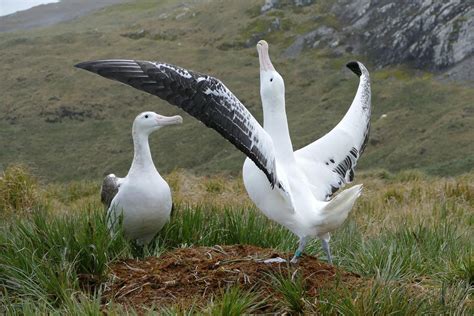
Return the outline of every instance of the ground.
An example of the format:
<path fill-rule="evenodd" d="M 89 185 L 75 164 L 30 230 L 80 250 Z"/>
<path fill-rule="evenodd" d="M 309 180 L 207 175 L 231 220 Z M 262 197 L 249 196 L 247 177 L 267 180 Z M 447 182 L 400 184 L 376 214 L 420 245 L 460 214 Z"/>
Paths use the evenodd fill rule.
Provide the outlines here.
<path fill-rule="evenodd" d="M 39 181 L 23 166 L 10 166 L 0 177 L 0 315 L 37 314 L 100 315 L 146 314 L 187 315 L 194 314 L 217 315 L 234 315 L 262 313 L 381 315 L 393 314 L 402 315 L 472 315 L 474 275 L 472 230 L 474 202 L 474 175 L 469 173 L 453 178 L 433 177 L 414 170 L 393 174 L 383 170 L 359 174 L 356 181 L 364 184 L 364 190 L 345 223 L 331 235 L 331 243 L 334 265 L 327 265 L 320 243 L 316 240 L 309 242 L 299 265 L 277 264 L 267 265 L 256 260 L 277 256 L 290 259 L 298 243 L 297 238 L 282 226 L 266 218 L 248 199 L 241 179 L 224 176 L 200 177 L 184 171 L 176 171 L 164 176 L 172 188 L 175 210 L 169 222 L 149 245 L 141 248 L 126 239 L 120 230 L 111 234 L 107 228 L 104 208 L 99 197 L 100 181 L 83 181 L 67 183 L 46 183 Z"/>
<path fill-rule="evenodd" d="M 290 275 L 300 274 L 305 279 L 305 290 L 308 296 L 314 297 L 321 288 L 335 286 L 336 282 L 349 286 L 353 286 L 361 282 L 361 278 L 357 274 L 346 272 L 336 267 L 325 263 L 312 256 L 303 256 L 299 263 L 295 265 L 284 263 L 267 264 L 262 260 L 275 257 L 291 258 L 292 253 L 278 253 L 274 250 L 248 245 L 235 245 L 176 249 L 166 253 L 160 257 L 149 257 L 141 260 L 131 259 L 120 261 L 111 265 L 111 270 L 104 295 L 106 301 L 112 300 L 117 303 L 128 305 L 138 309 L 145 307 L 171 305 L 177 304 L 188 308 L 202 300 L 207 301 L 222 294 L 229 287 L 237 285 L 246 290 L 257 290 L 265 293 L 269 297 L 266 303 L 259 308 L 258 312 L 264 312 L 272 305 L 276 305 L 281 298 L 281 294 L 275 288 L 270 276 L 275 274 Z"/>

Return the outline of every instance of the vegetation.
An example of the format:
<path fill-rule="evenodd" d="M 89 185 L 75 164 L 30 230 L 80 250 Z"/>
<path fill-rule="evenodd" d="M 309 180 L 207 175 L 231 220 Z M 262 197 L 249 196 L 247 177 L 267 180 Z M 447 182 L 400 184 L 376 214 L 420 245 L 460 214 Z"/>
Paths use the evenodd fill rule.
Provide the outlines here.
<path fill-rule="evenodd" d="M 273 10 L 264 15 L 258 14 L 261 4 L 251 0 L 235 1 L 190 1 L 182 6 L 171 0 L 164 1 L 140 0 L 107 8 L 88 16 L 47 28 L 0 34 L 0 54 L 3 79 L 0 83 L 2 97 L 0 104 L 0 170 L 11 163 L 22 162 L 33 167 L 42 178 L 57 181 L 100 178 L 106 173 L 125 174 L 133 157 L 130 132 L 132 119 L 141 111 L 152 110 L 168 115 L 179 113 L 184 116 L 184 124 L 160 130 L 151 140 L 152 153 L 161 172 L 169 172 L 175 168 L 183 168 L 201 174 L 224 171 L 236 175 L 241 170 L 243 155 L 216 133 L 176 108 L 157 98 L 74 68 L 74 64 L 87 60 L 106 58 L 129 58 L 164 61 L 213 75 L 224 81 L 258 119 L 262 119 L 259 92 L 258 60 L 254 44 L 260 37 L 270 41 L 270 52 L 275 65 L 286 81 L 287 111 L 292 138 L 296 149 L 304 146 L 327 132 L 342 118 L 353 98 L 357 85 L 357 78 L 343 66 L 350 60 L 361 59 L 371 71 L 373 86 L 373 113 L 370 143 L 359 164 L 358 169 L 381 168 L 397 171 L 407 168 L 422 169 L 430 174 L 453 175 L 473 170 L 474 160 L 472 101 L 474 97 L 474 90 L 467 86 L 437 82 L 432 74 L 414 71 L 403 66 L 378 69 L 363 57 L 345 53 L 338 57 L 323 48 L 306 50 L 295 60 L 284 59 L 281 54 L 297 37 L 322 25 L 342 28 L 347 21 L 339 21 L 328 9 L 328 2 L 319 2 L 306 8 Z"/>
<path fill-rule="evenodd" d="M 328 11 L 329 1 L 302 8 L 283 7 L 261 15 L 260 5 L 252 1 L 190 1 L 178 6 L 174 0 L 140 0 L 103 9 L 59 26 L 0 34 L 0 54 L 2 71 L 0 111 L 0 283 L 0 315 L 49 314 L 93 315 L 98 314 L 237 315 L 262 311 L 295 314 L 402 315 L 425 314 L 473 315 L 474 311 L 473 215 L 474 201 L 473 89 L 465 85 L 438 82 L 434 75 L 401 66 L 379 69 L 362 57 L 344 53 L 336 56 L 323 48 L 305 50 L 296 60 L 285 59 L 281 54 L 300 35 L 324 25 L 342 29 L 345 23 Z M 348 60 L 361 59 L 371 71 L 373 112 L 370 142 L 358 166 L 356 181 L 364 184 L 364 190 L 345 224 L 332 235 L 331 244 L 334 262 L 341 270 L 360 275 L 360 283 L 349 286 L 338 281 L 312 294 L 308 290 L 309 279 L 298 271 L 271 273 L 248 290 L 235 285 L 225 287 L 212 299 L 185 305 L 177 303 L 164 306 L 123 306 L 104 294 L 111 277 L 111 266 L 120 260 L 162 256 L 176 249 L 203 246 L 246 244 L 287 252 L 295 251 L 297 240 L 288 230 L 264 217 L 248 199 L 240 177 L 243 155 L 218 135 L 194 119 L 156 98 L 71 67 L 77 62 L 105 58 L 129 58 L 164 61 L 220 77 L 260 121 L 258 63 L 254 44 L 260 37 L 269 40 L 273 63 L 286 80 L 287 112 L 295 149 L 302 147 L 330 130 L 345 113 L 357 88 L 357 78 L 343 67 Z M 172 188 L 175 208 L 172 218 L 151 244 L 142 248 L 125 239 L 120 230 L 111 234 L 105 227 L 105 211 L 98 198 L 101 176 L 111 172 L 124 176 L 132 160 L 131 123 L 139 111 L 153 110 L 166 115 L 183 114 L 185 124 L 160 130 L 150 141 L 156 163 Z M 318 240 L 309 243 L 305 254 L 325 258 Z M 278 305 L 264 291 L 267 286 L 277 289 Z"/>
<path fill-rule="evenodd" d="M 38 184 L 36 178 L 32 177 L 26 166 L 14 165 L 6 169 L 1 178 L 0 176 L 0 212 L 3 213 L 15 211 L 31 211 L 33 207 L 35 207 L 38 202 L 38 195 L 37 188 Z"/>
<path fill-rule="evenodd" d="M 36 186 L 38 202 L 33 208 L 26 203 L 14 212 L 2 210 L 0 236 L 0 313 L 11 314 L 47 313 L 98 314 L 105 309 L 115 315 L 125 312 L 124 307 L 109 301 L 103 301 L 102 294 L 110 263 L 123 258 L 139 258 L 150 255 L 158 256 L 170 249 L 181 247 L 246 244 L 272 248 L 283 251 L 293 251 L 298 241 L 287 230 L 265 218 L 249 202 L 244 193 L 235 190 L 242 186 L 239 179 L 187 177 L 182 173 L 174 172 L 168 176 L 178 202 L 175 213 L 152 245 L 138 251 L 135 246 L 124 239 L 120 232 L 110 235 L 104 222 L 104 210 L 99 201 L 96 183 L 73 182 L 58 189 L 57 185 Z M 331 242 L 335 264 L 344 269 L 362 275 L 364 280 L 355 290 L 340 284 L 321 291 L 315 296 L 309 296 L 304 289 L 306 281 L 297 272 L 292 275 L 280 274 L 270 275 L 262 284 L 272 283 L 282 294 L 281 305 L 266 307 L 270 311 L 280 311 L 329 314 L 380 315 L 395 313 L 402 315 L 425 314 L 469 314 L 473 312 L 472 297 L 474 274 L 472 237 L 474 178 L 473 173 L 451 178 L 438 178 L 415 171 L 409 171 L 393 174 L 383 171 L 360 174 L 359 179 L 364 185 L 364 192 L 344 226 L 333 235 Z M 266 296 L 257 283 L 251 292 L 247 292 L 235 287 L 223 289 L 222 295 L 204 304 L 147 308 L 148 312 L 159 310 L 165 314 L 233 314 L 250 313 L 265 303 Z M 323 254 L 319 242 L 313 240 L 305 251 L 310 255 Z M 21 173 L 34 180 L 32 175 L 20 167 L 11 167 Z M 218 190 L 208 190 L 209 183 L 222 185 Z M 18 190 L 17 195 L 26 194 L 21 185 L 14 185 Z M 229 193 L 239 198 L 231 201 L 226 198 Z"/>

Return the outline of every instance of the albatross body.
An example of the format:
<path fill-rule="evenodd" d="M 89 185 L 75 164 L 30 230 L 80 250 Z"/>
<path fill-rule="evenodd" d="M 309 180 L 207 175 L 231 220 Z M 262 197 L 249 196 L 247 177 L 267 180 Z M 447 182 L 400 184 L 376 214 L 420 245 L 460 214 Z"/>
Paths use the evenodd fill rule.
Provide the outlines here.
<path fill-rule="evenodd" d="M 370 115 L 370 88 L 367 69 L 361 64 L 356 62 L 347 64 L 353 71 L 362 75 L 360 86 L 351 108 L 342 121 L 327 135 L 306 147 L 294 152 L 289 132 L 285 108 L 285 89 L 283 79 L 273 67 L 268 52 L 268 44 L 262 40 L 256 45 L 259 54 L 260 68 L 261 95 L 264 117 L 264 129 L 271 137 L 275 146 L 276 163 L 279 169 L 278 175 L 287 178 L 293 203 L 289 203 L 270 186 L 264 174 L 248 157 L 243 165 L 243 181 L 249 196 L 259 209 L 269 218 L 285 226 L 300 238 L 300 245 L 292 260 L 294 262 L 298 260 L 308 240 L 315 237 L 321 240 L 329 261 L 332 262 L 329 245 L 330 233 L 341 225 L 347 217 L 355 201 L 360 196 L 362 185 L 357 185 L 342 192 L 335 199 L 330 200 L 333 193 L 345 184 L 352 181 L 356 162 L 367 141 Z"/>
<path fill-rule="evenodd" d="M 162 228 L 169 219 L 172 207 L 171 191 L 167 183 L 161 176 L 155 167 L 152 158 L 148 141 L 149 135 L 164 126 L 182 123 L 181 116 L 166 117 L 152 112 L 145 112 L 140 114 L 135 118 L 132 129 L 134 148 L 134 158 L 126 178 L 117 178 L 113 175 L 106 176 L 102 189 L 102 198 L 107 195 L 106 191 L 111 192 L 117 192 L 113 198 L 106 197 L 105 200 L 111 200 L 107 214 L 109 228 L 112 228 L 118 221 L 122 215 L 124 235 L 131 240 L 135 240 L 140 244 L 148 244 Z"/>
<path fill-rule="evenodd" d="M 346 66 L 359 76 L 359 86 L 353 102 L 345 116 L 333 130 L 313 143 L 295 152 L 291 143 L 285 109 L 284 80 L 273 67 L 268 54 L 268 45 L 264 40 L 257 43 L 260 65 L 261 96 L 264 116 L 263 128 L 230 90 L 219 79 L 166 63 L 135 60 L 100 60 L 81 63 L 76 66 L 147 92 L 181 108 L 226 138 L 247 156 L 243 169 L 244 184 L 251 199 L 266 216 L 286 227 L 300 238 L 300 244 L 292 261 L 296 262 L 301 255 L 308 240 L 314 237 L 320 238 L 330 261 L 329 234 L 343 223 L 361 191 L 361 185 L 354 186 L 332 197 L 337 190 L 353 180 L 355 166 L 367 143 L 370 124 L 370 83 L 368 71 L 360 62 L 351 62 Z"/>

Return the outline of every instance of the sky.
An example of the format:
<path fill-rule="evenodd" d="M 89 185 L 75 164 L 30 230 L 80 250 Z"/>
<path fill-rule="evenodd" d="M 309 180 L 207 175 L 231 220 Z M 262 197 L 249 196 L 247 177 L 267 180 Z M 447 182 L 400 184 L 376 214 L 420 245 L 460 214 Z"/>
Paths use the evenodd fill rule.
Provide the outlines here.
<path fill-rule="evenodd" d="M 7 15 L 16 12 L 16 11 L 25 10 L 38 5 L 43 4 L 58 2 L 60 1 L 58 0 L 0 0 L 0 16 Z"/>

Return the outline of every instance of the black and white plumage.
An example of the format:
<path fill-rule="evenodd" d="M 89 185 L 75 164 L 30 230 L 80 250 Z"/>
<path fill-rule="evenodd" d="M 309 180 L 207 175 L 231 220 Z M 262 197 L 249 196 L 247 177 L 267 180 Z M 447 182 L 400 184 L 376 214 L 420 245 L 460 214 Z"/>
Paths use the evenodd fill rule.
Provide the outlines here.
<path fill-rule="evenodd" d="M 352 182 L 354 178 L 355 168 L 358 160 L 364 151 L 368 140 L 370 129 L 371 104 L 370 95 L 370 82 L 368 72 L 364 66 L 357 62 L 347 63 L 347 67 L 361 78 L 358 91 L 349 110 L 338 124 L 328 133 L 319 139 L 305 147 L 300 149 L 295 152 L 296 159 L 306 174 L 313 187 L 312 192 L 318 199 L 329 200 L 335 192 L 346 184 Z"/>
<path fill-rule="evenodd" d="M 164 63 L 128 60 L 104 60 L 81 63 L 76 66 L 98 74 L 107 78 L 119 81 L 157 96 L 179 107 L 217 131 L 247 155 L 243 170 L 244 185 L 251 199 L 262 212 L 271 219 L 285 226 L 300 238 L 300 244 L 292 261 L 297 261 L 310 237 L 320 237 L 330 262 L 329 233 L 341 225 L 347 217 L 362 189 L 362 185 L 357 185 L 341 192 L 335 197 L 331 198 L 337 190 L 353 180 L 355 166 L 366 145 L 370 126 L 370 81 L 368 71 L 360 62 L 351 62 L 346 66 L 360 77 L 358 91 L 347 113 L 338 125 L 322 138 L 294 153 L 289 133 L 285 109 L 284 80 L 273 67 L 268 54 L 268 44 L 261 40 L 257 45 L 260 63 L 261 94 L 264 117 L 264 128 L 259 124 L 242 104 L 222 82 L 212 77 Z"/>
<path fill-rule="evenodd" d="M 115 196 L 118 192 L 120 185 L 120 184 L 123 180 L 123 178 L 116 177 L 115 174 L 108 174 L 104 179 L 101 188 L 101 202 L 108 208 L 109 208 L 112 201 Z"/>
<path fill-rule="evenodd" d="M 250 158 L 266 175 L 272 186 L 276 185 L 283 189 L 283 183 L 277 178 L 273 149 L 273 144 L 271 139 L 251 114 L 224 84 L 218 79 L 173 65 L 165 63 L 135 60 L 99 60 L 77 64 L 76 67 L 96 73 L 104 77 L 122 82 L 136 88 L 157 96 L 166 101 L 181 108 L 185 111 L 222 135 Z"/>

